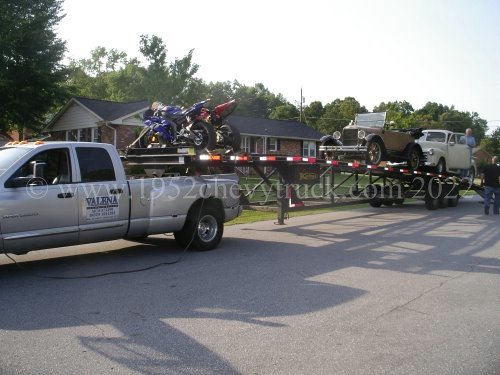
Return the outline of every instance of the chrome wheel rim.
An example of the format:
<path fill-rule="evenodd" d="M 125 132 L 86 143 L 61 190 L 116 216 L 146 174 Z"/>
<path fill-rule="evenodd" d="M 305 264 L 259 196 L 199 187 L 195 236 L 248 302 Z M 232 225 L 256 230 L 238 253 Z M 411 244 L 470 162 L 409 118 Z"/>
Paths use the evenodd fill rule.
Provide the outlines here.
<path fill-rule="evenodd" d="M 209 242 L 213 240 L 217 235 L 218 225 L 216 220 L 213 216 L 209 215 L 204 215 L 200 220 L 198 224 L 198 228 L 197 229 L 199 238 L 205 242 Z"/>

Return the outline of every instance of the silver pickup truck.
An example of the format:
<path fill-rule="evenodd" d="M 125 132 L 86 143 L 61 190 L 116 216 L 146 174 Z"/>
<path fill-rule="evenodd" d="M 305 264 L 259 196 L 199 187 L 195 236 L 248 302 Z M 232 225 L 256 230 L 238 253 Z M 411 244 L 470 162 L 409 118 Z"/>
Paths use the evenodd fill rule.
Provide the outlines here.
<path fill-rule="evenodd" d="M 191 245 L 199 250 L 210 250 L 217 246 L 223 234 L 223 223 L 237 217 L 241 211 L 237 178 L 234 174 L 206 176 L 127 179 L 123 166 L 116 149 L 108 144 L 76 142 L 15 142 L 0 148 L 0 252 L 20 254 L 34 250 L 128 238 L 144 238 L 151 234 L 173 232 L 177 243 L 182 246 Z"/>

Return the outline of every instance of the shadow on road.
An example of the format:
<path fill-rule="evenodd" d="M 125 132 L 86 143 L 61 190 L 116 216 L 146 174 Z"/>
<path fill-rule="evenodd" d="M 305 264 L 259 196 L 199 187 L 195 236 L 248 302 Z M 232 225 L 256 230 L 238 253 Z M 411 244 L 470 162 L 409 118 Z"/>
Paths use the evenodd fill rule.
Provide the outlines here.
<path fill-rule="evenodd" d="M 395 207 L 330 214 L 310 218 L 296 224 L 292 221 L 284 227 L 261 223 L 232 228 L 216 251 L 204 253 L 188 252 L 182 262 L 172 266 L 164 266 L 146 272 L 117 275 L 81 280 L 46 280 L 11 266 L 1 267 L 0 282 L 3 287 L 0 293 L 0 330 L 25 331 L 84 326 L 94 328 L 94 334 L 78 335 L 82 347 L 131 370 L 147 374 L 219 373 L 237 373 L 230 363 L 216 353 L 215 348 L 206 346 L 176 326 L 176 322 L 186 322 L 191 319 L 210 319 L 239 322 L 245 325 L 279 329 L 284 326 L 281 318 L 316 312 L 355 300 L 368 292 L 361 289 L 313 280 L 318 276 L 351 267 L 449 277 L 449 271 L 500 273 L 500 259 L 483 254 L 483 250 L 493 247 L 499 238 L 497 220 L 483 220 L 471 214 L 470 210 L 430 212 L 418 206 L 405 208 L 405 217 L 401 219 L 402 209 Z M 175 258 L 182 254 L 171 238 L 153 239 L 122 250 L 27 263 L 34 272 L 59 276 L 104 273 L 112 270 L 139 268 Z"/>

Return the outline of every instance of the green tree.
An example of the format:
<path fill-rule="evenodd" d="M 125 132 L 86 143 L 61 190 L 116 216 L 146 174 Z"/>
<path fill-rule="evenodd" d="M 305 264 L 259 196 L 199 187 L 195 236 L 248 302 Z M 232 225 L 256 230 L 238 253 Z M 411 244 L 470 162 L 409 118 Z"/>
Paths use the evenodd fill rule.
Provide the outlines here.
<path fill-rule="evenodd" d="M 373 112 L 387 112 L 386 122 L 394 122 L 398 128 L 407 128 L 411 126 L 412 117 L 414 110 L 412 106 L 409 102 L 405 101 L 395 101 L 393 102 L 381 103 L 377 106 L 374 107 Z"/>
<path fill-rule="evenodd" d="M 262 83 L 258 83 L 253 86 L 248 86 L 241 84 L 236 80 L 233 84 L 233 90 L 235 98 L 239 103 L 235 113 L 239 115 L 262 118 L 268 118 L 274 108 L 288 103 L 284 97 L 280 94 L 276 95 L 270 92 Z"/>
<path fill-rule="evenodd" d="M 323 133 L 330 134 L 337 130 L 340 131 L 351 122 L 350 121 L 355 119 L 355 115 L 359 113 L 364 113 L 368 112 L 366 108 L 359 103 L 354 97 L 347 97 L 342 100 L 338 98 L 332 102 L 325 105 L 324 110 L 324 114 L 318 122 L 318 130 Z"/>
<path fill-rule="evenodd" d="M 55 29 L 62 18 L 62 0 L 41 0 L 37 1 L 19 0 L 2 0 L 0 6 L 0 131 L 7 131 L 16 127 L 22 135 L 23 129 L 38 130 L 42 128 L 48 112 L 56 105 L 61 103 L 65 97 L 65 91 L 61 85 L 65 78 L 65 69 L 61 62 L 65 51 L 65 43 L 57 37 Z"/>
<path fill-rule="evenodd" d="M 320 119 L 324 114 L 324 108 L 321 102 L 319 101 L 314 101 L 304 108 L 304 114 L 306 123 L 312 127 L 316 129 L 318 129 L 318 123 Z"/>
<path fill-rule="evenodd" d="M 192 62 L 193 49 L 189 51 L 187 55 L 172 62 L 167 62 L 167 49 L 161 38 L 154 36 L 142 35 L 140 41 L 140 51 L 147 62 L 146 66 L 140 64 L 137 58 L 129 59 L 125 53 L 112 49 L 108 51 L 103 47 L 98 47 L 91 52 L 90 58 L 71 62 L 69 76 L 65 86 L 72 95 L 82 96 L 93 98 L 120 101 L 128 101 L 146 99 L 153 101 L 158 100 L 166 103 L 187 106 L 200 99 L 200 92 L 206 92 L 205 84 L 199 79 L 194 76 L 198 69 L 198 65 Z"/>
<path fill-rule="evenodd" d="M 278 107 L 273 108 L 269 116 L 270 119 L 294 120 L 298 121 L 299 119 L 299 110 L 293 105 L 289 103 L 286 104 L 277 106 Z"/>
<path fill-rule="evenodd" d="M 487 135 L 481 142 L 480 146 L 489 153 L 493 156 L 496 155 L 496 156 L 500 156 L 500 128 L 497 128 L 491 135 Z"/>

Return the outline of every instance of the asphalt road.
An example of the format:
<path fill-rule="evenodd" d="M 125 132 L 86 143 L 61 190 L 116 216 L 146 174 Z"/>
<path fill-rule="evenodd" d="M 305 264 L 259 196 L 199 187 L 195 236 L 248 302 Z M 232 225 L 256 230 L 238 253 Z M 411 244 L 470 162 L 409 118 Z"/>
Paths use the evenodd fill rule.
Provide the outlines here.
<path fill-rule="evenodd" d="M 188 251 L 178 264 L 160 266 L 147 271 L 83 279 L 46 279 L 40 275 L 72 277 L 136 269 L 174 260 L 183 254 L 171 237 L 156 237 L 141 244 L 123 241 L 37 252 L 17 257 L 29 271 L 19 269 L 2 256 L 0 270 L 0 374 L 415 374 L 500 374 L 500 217 L 481 215 L 482 209 L 475 199 L 465 199 L 456 207 L 428 212 L 420 201 L 401 207 L 364 208 L 290 219 L 285 226 L 276 226 L 272 221 L 228 227 L 219 249 L 204 253 Z"/>

